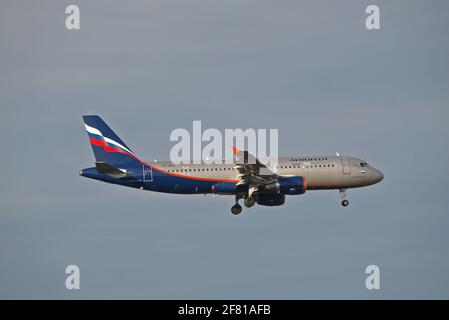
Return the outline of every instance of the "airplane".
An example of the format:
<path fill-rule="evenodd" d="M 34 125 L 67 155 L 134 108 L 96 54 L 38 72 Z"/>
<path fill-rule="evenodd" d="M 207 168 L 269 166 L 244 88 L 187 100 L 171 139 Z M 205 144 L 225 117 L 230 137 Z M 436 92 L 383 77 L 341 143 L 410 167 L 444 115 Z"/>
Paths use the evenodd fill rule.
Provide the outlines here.
<path fill-rule="evenodd" d="M 300 195 L 309 190 L 327 190 L 334 189 L 339 190 L 341 198 L 341 205 L 345 207 L 349 205 L 346 193 L 347 189 L 369 186 L 377 183 L 383 180 L 384 176 L 380 170 L 374 168 L 362 159 L 344 156 L 337 154 L 333 156 L 303 156 L 279 157 L 276 173 L 268 168 L 247 151 L 241 151 L 234 147 L 234 154 L 240 161 L 230 164 L 182 164 L 176 165 L 171 162 L 159 162 L 151 164 L 140 159 L 131 150 L 110 128 L 98 115 L 84 115 L 83 120 L 95 157 L 95 167 L 86 168 L 79 171 L 80 176 L 118 185 L 152 191 L 179 194 L 219 194 L 235 196 L 235 203 L 230 210 L 232 214 L 237 215 L 243 212 L 239 200 L 243 199 L 244 204 L 248 209 L 256 204 L 264 206 L 280 206 L 284 204 L 286 195 Z"/>

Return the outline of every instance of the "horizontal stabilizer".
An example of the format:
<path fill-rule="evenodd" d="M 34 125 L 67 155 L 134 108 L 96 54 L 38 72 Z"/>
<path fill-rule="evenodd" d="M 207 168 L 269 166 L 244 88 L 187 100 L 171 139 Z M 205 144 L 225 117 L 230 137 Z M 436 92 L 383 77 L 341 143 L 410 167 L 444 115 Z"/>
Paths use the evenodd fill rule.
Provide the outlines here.
<path fill-rule="evenodd" d="M 127 174 L 126 170 L 117 168 L 105 162 L 95 162 L 97 170 L 99 173 L 108 175 L 112 177 L 117 178 L 125 177 Z"/>

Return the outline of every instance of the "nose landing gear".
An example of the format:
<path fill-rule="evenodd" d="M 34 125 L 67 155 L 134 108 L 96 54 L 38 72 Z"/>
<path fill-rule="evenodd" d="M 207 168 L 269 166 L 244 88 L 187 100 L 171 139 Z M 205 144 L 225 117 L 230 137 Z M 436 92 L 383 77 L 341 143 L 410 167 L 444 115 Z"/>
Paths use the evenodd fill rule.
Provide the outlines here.
<path fill-rule="evenodd" d="M 346 198 L 346 189 L 340 189 L 340 196 L 342 200 L 341 204 L 343 207 L 347 207 L 349 205 L 349 201 Z"/>

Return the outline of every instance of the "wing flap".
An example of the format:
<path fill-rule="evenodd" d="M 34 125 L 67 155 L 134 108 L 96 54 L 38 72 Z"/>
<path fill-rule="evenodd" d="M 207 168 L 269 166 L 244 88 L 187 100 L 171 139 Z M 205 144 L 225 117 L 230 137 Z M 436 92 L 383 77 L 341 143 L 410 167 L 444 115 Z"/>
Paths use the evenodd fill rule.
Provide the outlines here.
<path fill-rule="evenodd" d="M 276 174 L 247 151 L 242 150 L 238 150 L 235 152 L 236 158 L 236 165 L 233 167 L 239 171 L 237 177 L 240 181 L 236 185 L 265 185 L 273 182 L 273 180 L 277 178 L 277 174 Z"/>

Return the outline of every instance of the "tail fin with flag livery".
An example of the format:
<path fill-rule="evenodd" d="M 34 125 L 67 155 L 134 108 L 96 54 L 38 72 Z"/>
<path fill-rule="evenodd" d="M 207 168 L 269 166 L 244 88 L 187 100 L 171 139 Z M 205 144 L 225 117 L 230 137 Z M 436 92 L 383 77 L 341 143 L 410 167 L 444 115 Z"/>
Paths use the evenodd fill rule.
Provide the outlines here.
<path fill-rule="evenodd" d="M 98 115 L 85 115 L 83 118 L 85 127 L 87 131 L 89 140 L 91 144 L 95 157 L 97 163 L 106 163 L 114 167 L 123 167 L 136 164 L 140 162 L 131 150 L 112 130 Z"/>

